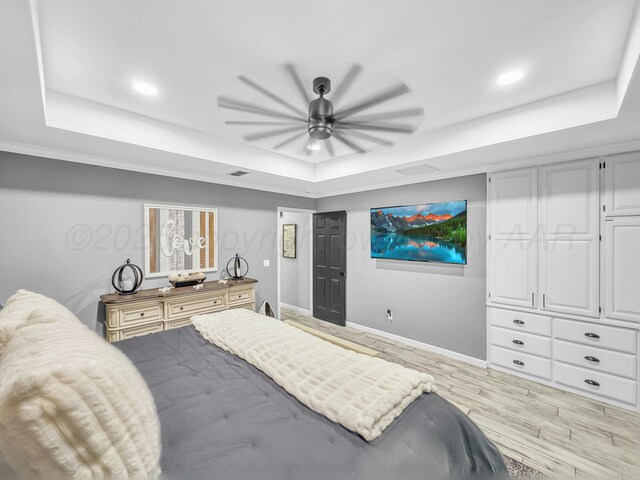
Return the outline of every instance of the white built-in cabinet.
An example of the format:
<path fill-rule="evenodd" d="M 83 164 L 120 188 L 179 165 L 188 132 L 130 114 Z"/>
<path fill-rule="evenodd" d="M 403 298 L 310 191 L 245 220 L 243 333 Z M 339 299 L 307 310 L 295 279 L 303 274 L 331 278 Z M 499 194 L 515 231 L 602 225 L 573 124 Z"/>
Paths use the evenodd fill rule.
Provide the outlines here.
<path fill-rule="evenodd" d="M 612 216 L 625 216 L 640 215 L 640 190 L 637 185 L 640 185 L 640 151 L 608 157 L 603 163 L 605 176 L 605 191 L 604 212 L 607 217 Z"/>
<path fill-rule="evenodd" d="M 636 410 L 640 404 L 640 357 L 640 205 L 640 151 L 624 154 L 493 173 L 488 174 L 487 321 L 487 352 L 489 365 L 543 383 Z"/>
<path fill-rule="evenodd" d="M 536 242 L 537 216 L 537 170 L 533 168 L 493 174 L 489 177 L 489 202 L 492 207 L 490 218 L 490 240 L 489 244 L 492 269 L 490 269 L 489 290 L 492 302 L 508 305 L 527 307 L 534 307 L 537 288 L 537 249 Z"/>
<path fill-rule="evenodd" d="M 541 167 L 539 171 L 538 196 L 539 220 L 538 241 L 539 293 L 542 303 L 541 308 L 547 311 L 594 317 L 599 316 L 599 168 L 600 162 L 596 160 L 581 161 Z"/>

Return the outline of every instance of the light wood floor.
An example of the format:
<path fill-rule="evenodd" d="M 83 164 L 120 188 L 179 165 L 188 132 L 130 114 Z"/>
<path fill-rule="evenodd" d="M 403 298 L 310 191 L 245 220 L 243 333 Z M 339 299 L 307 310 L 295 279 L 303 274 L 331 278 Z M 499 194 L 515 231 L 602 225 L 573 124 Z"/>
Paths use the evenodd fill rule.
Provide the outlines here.
<path fill-rule="evenodd" d="M 437 381 L 438 394 L 453 403 L 470 417 L 499 448 L 504 454 L 550 476 L 561 478 L 573 478 L 640 479 L 640 415 L 615 407 L 494 370 L 480 368 L 357 329 L 337 326 L 288 310 L 283 310 L 282 319 L 291 320 L 378 351 L 378 357 L 433 375 Z"/>

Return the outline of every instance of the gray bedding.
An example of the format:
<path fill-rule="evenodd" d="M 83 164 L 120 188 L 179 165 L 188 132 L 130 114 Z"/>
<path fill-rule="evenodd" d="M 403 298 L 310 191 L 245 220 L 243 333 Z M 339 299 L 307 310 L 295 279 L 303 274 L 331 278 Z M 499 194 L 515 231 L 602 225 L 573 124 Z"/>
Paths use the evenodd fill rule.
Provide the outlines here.
<path fill-rule="evenodd" d="M 386 479 L 401 480 L 480 477 L 485 478 L 507 475 L 504 464 L 496 448 L 464 414 L 436 394 L 423 394 L 377 439 L 371 443 L 307 408 L 256 368 L 204 340 L 191 326 L 115 343 L 135 364 L 148 384 L 155 399 L 161 424 L 163 449 L 162 460 L 163 478 L 179 479 L 342 480 Z"/>

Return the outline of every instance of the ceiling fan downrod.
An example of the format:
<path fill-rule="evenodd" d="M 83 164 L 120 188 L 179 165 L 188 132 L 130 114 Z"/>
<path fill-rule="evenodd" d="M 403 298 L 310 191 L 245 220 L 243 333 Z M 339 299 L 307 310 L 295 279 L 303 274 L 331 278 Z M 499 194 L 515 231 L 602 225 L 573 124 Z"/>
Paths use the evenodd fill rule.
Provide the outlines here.
<path fill-rule="evenodd" d="M 308 129 L 308 133 L 312 138 L 320 140 L 325 140 L 331 137 L 333 130 L 333 106 L 331 102 L 323 97 L 331 91 L 331 83 L 329 79 L 325 77 L 316 77 L 313 82 L 313 91 L 320 96 L 309 104 Z"/>

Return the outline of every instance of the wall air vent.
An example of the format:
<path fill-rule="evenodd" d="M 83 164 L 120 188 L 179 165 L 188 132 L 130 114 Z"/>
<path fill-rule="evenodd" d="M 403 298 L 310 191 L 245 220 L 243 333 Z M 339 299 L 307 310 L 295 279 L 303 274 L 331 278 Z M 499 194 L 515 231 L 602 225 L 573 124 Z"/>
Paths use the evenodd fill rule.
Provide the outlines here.
<path fill-rule="evenodd" d="M 228 175 L 236 177 L 240 177 L 248 174 L 251 172 L 248 172 L 239 170 L 237 171 L 236 171 L 228 173 Z"/>
<path fill-rule="evenodd" d="M 397 173 L 408 176 L 422 175 L 439 171 L 439 169 L 427 164 L 396 170 Z"/>

